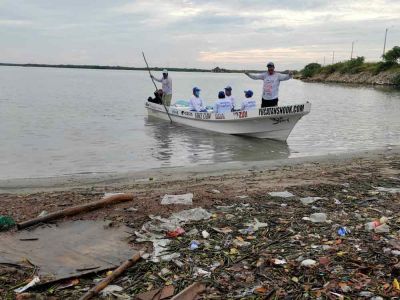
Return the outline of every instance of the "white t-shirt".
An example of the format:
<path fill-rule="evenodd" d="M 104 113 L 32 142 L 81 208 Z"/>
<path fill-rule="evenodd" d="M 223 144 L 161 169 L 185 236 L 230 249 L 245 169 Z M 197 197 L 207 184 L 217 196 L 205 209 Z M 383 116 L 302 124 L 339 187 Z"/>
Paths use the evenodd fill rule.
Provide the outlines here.
<path fill-rule="evenodd" d="M 245 98 L 242 102 L 241 106 L 241 110 L 245 110 L 248 111 L 254 109 L 258 108 L 257 107 L 256 101 L 252 98 Z"/>
<path fill-rule="evenodd" d="M 194 95 L 190 98 L 189 103 L 189 110 L 194 110 L 198 112 L 204 109 L 203 102 L 203 100 L 199 97 L 195 97 Z"/>
<path fill-rule="evenodd" d="M 220 113 L 231 112 L 233 106 L 231 100 L 227 99 L 228 98 L 224 98 L 222 99 L 218 99 L 215 104 L 214 107 L 214 112 L 216 113 Z"/>
<path fill-rule="evenodd" d="M 259 79 L 264 81 L 263 88 L 262 98 L 266 100 L 272 100 L 278 98 L 280 81 L 284 81 L 289 79 L 293 77 L 292 76 L 288 74 L 282 74 L 275 72 L 271 75 L 267 72 L 264 73 L 255 75 L 248 74 L 250 75 L 247 75 L 251 78 L 256 80 Z"/>
<path fill-rule="evenodd" d="M 155 80 L 162 83 L 162 89 L 164 94 L 168 95 L 172 95 L 172 79 L 168 76 L 165 80 L 164 78 L 158 79 L 154 77 L 154 81 Z"/>
<path fill-rule="evenodd" d="M 231 101 L 232 104 L 232 108 L 236 107 L 235 106 L 235 100 L 233 96 L 231 95 L 229 96 L 227 96 L 224 98 L 230 101 Z"/>

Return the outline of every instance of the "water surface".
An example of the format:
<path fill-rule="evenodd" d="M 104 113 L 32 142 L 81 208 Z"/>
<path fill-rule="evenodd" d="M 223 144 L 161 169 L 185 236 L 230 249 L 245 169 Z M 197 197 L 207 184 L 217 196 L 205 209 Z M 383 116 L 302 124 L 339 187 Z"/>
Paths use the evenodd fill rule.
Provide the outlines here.
<path fill-rule="evenodd" d="M 286 143 L 212 133 L 148 118 L 143 103 L 154 89 L 147 72 L 136 71 L 66 69 L 9 67 L 0 67 L 0 137 L 2 142 L 0 148 L 0 179 L 57 176 L 68 174 L 135 171 L 161 167 L 178 166 L 192 166 L 222 162 L 253 161 L 374 149 L 392 145 L 400 145 L 400 91 L 388 88 L 380 88 L 306 83 L 296 80 L 281 82 L 280 104 L 294 104 L 309 100 L 312 104 L 311 113 L 300 120 Z M 202 89 L 201 94 L 208 104 L 213 105 L 219 90 L 230 84 L 237 99 L 243 99 L 243 91 L 249 89 L 254 90 L 256 99 L 260 99 L 262 82 L 249 79 L 244 74 L 227 74 L 172 72 L 174 100 L 190 98 L 192 86 L 197 86 Z"/>

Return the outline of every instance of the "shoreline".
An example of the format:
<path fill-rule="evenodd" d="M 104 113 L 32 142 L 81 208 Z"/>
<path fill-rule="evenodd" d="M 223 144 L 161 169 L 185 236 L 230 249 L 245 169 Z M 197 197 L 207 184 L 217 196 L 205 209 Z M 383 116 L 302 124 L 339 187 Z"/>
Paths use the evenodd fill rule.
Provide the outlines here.
<path fill-rule="evenodd" d="M 175 181 L 195 178 L 200 179 L 213 176 L 238 175 L 256 171 L 271 170 L 292 166 L 299 166 L 305 164 L 335 163 L 338 164 L 361 158 L 376 159 L 389 154 L 400 154 L 400 146 L 386 146 L 388 147 L 378 149 L 312 156 L 298 157 L 274 160 L 223 163 L 181 167 L 168 167 L 151 169 L 139 171 L 124 172 L 120 173 L 78 174 L 51 177 L 29 178 L 0 179 L 0 194 L 12 194 L 25 193 L 46 192 L 65 191 L 77 189 L 100 188 L 108 185 L 116 188 L 134 184 L 144 184 L 149 183 Z"/>

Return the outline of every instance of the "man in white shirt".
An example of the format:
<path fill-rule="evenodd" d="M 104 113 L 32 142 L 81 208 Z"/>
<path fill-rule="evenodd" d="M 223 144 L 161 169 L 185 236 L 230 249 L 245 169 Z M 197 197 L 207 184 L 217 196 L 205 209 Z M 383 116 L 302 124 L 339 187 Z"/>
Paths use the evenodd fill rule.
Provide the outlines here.
<path fill-rule="evenodd" d="M 162 101 L 165 106 L 170 106 L 171 101 L 172 97 L 172 80 L 169 76 L 168 74 L 168 70 L 164 69 L 163 72 L 163 77 L 160 79 L 156 78 L 152 75 L 151 74 L 151 78 L 157 81 L 162 83 L 162 89 L 163 93 L 162 97 Z"/>
<path fill-rule="evenodd" d="M 230 86 L 226 86 L 228 87 L 225 87 L 225 98 L 230 101 L 231 101 L 232 105 L 232 111 L 234 110 L 235 104 L 235 100 L 233 96 L 232 95 L 232 88 Z"/>
<path fill-rule="evenodd" d="M 262 98 L 262 102 L 261 107 L 266 107 L 277 106 L 278 102 L 278 98 L 280 81 L 284 81 L 293 78 L 292 73 L 286 74 L 281 74 L 274 71 L 275 67 L 273 62 L 269 62 L 267 65 L 268 71 L 262 74 L 252 75 L 246 72 L 244 73 L 250 78 L 255 80 L 259 79 L 264 81 L 263 86 Z"/>
<path fill-rule="evenodd" d="M 190 111 L 203 112 L 207 112 L 203 105 L 203 101 L 200 97 L 200 90 L 198 87 L 194 87 L 193 90 L 193 96 L 190 98 L 189 103 L 189 109 Z"/>
<path fill-rule="evenodd" d="M 254 93 L 250 90 L 246 91 L 244 91 L 245 95 L 246 98 L 242 101 L 241 108 L 242 111 L 247 111 L 255 109 L 257 106 L 256 101 L 252 98 L 253 94 Z"/>
<path fill-rule="evenodd" d="M 232 104 L 231 100 L 227 99 L 225 95 L 224 91 L 220 91 L 218 95 L 218 99 L 215 104 L 214 107 L 214 113 L 220 113 L 231 112 L 233 107 Z"/>

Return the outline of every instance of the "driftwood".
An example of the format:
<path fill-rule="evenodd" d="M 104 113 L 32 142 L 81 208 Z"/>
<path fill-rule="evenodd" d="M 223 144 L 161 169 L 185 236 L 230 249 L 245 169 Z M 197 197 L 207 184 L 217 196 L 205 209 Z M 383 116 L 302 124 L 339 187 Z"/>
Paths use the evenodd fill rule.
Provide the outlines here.
<path fill-rule="evenodd" d="M 172 298 L 170 299 L 173 300 L 191 300 L 196 299 L 197 296 L 201 293 L 205 291 L 206 287 L 203 283 L 197 282 L 194 283 L 183 290 Z"/>
<path fill-rule="evenodd" d="M 144 253 L 144 251 L 140 251 L 134 255 L 130 259 L 126 261 L 115 270 L 108 276 L 91 289 L 84 295 L 78 300 L 87 300 L 99 294 L 99 292 L 108 286 L 112 281 L 118 277 L 129 268 L 135 264 L 141 257 Z"/>
<path fill-rule="evenodd" d="M 133 200 L 133 194 L 126 194 L 121 193 L 117 194 L 113 194 L 105 197 L 100 200 L 81 205 L 75 206 L 59 211 L 51 213 L 45 216 L 36 218 L 31 220 L 16 224 L 18 229 L 23 229 L 34 225 L 40 223 L 46 222 L 68 216 L 76 215 L 81 213 L 90 211 L 110 205 L 122 202 L 129 201 Z"/>

